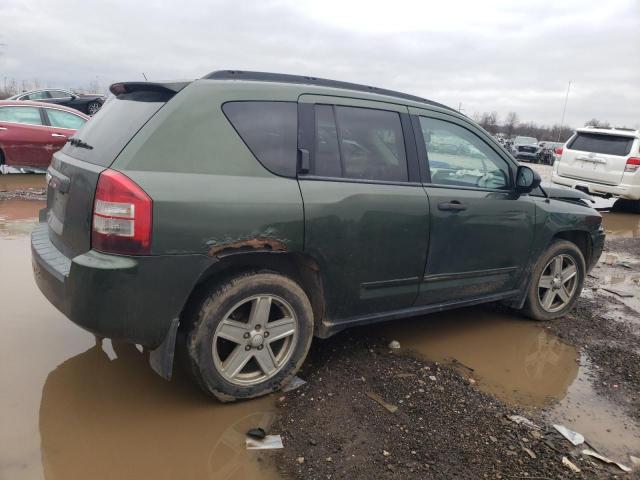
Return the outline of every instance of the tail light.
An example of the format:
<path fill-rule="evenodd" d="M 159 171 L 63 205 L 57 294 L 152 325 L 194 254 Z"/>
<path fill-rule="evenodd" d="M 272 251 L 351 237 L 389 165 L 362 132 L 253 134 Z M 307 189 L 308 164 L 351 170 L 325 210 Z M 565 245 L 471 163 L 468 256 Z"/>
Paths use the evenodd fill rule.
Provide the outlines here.
<path fill-rule="evenodd" d="M 630 157 L 629 159 L 628 157 L 625 167 L 625 173 L 634 173 L 640 169 L 640 158 L 636 157 Z"/>
<path fill-rule="evenodd" d="M 150 254 L 151 244 L 152 218 L 152 200 L 137 184 L 123 174 L 113 170 L 106 170 L 100 174 L 95 195 L 91 243 L 93 249 L 108 253 L 146 255 Z"/>
<path fill-rule="evenodd" d="M 559 156 L 561 156 L 563 152 L 563 147 L 557 147 L 555 150 L 555 154 Z"/>

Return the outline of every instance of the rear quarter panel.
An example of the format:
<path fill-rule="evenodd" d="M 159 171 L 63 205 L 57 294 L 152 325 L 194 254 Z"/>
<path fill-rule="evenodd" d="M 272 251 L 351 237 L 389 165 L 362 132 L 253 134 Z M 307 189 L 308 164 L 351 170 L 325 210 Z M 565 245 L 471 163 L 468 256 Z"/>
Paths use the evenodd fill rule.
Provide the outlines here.
<path fill-rule="evenodd" d="M 274 175 L 258 162 L 223 114 L 221 107 L 225 101 L 254 99 L 296 101 L 297 97 L 288 90 L 272 90 L 266 99 L 264 89 L 235 88 L 227 82 L 201 81 L 191 84 L 178 94 L 150 120 L 121 153 L 112 168 L 123 171 L 146 191 L 154 201 L 152 250 L 154 254 L 198 253 L 211 256 L 242 250 L 303 251 L 304 218 L 302 200 L 297 180 Z"/>

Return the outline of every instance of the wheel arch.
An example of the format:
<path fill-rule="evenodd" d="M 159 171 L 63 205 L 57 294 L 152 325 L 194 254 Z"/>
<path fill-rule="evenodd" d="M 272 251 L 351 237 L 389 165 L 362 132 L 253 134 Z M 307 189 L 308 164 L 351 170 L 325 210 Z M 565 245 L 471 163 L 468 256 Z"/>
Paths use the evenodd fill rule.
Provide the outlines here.
<path fill-rule="evenodd" d="M 247 253 L 232 254 L 219 258 L 201 274 L 186 302 L 180 317 L 182 325 L 192 316 L 193 310 L 211 289 L 212 285 L 232 276 L 248 272 L 254 272 L 267 270 L 279 273 L 290 278 L 300 285 L 310 300 L 314 316 L 314 333 L 316 335 L 325 313 L 325 301 L 323 283 L 320 272 L 319 264 L 312 256 L 301 253 L 273 252 L 245 252 Z"/>
<path fill-rule="evenodd" d="M 587 270 L 589 270 L 592 250 L 591 236 L 587 231 L 581 230 L 568 230 L 566 231 L 557 232 L 551 239 L 547 248 L 556 240 L 565 240 L 575 244 L 579 249 L 583 255 Z"/>

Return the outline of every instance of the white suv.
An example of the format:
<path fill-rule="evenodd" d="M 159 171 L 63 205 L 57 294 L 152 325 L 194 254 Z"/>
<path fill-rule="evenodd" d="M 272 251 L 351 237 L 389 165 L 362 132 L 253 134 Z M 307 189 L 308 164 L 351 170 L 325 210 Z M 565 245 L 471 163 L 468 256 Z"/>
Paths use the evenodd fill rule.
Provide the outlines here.
<path fill-rule="evenodd" d="M 580 127 L 563 147 L 556 150 L 559 157 L 553 166 L 552 183 L 579 189 L 594 195 L 608 198 L 613 197 L 621 199 L 621 203 L 640 213 L 640 131 L 627 129 Z"/>

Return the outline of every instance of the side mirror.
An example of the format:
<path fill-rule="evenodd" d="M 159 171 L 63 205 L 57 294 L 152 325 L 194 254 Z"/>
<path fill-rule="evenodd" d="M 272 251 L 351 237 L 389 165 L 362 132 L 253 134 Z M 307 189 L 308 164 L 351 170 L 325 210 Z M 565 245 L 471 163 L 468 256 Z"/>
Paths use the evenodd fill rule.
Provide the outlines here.
<path fill-rule="evenodd" d="M 540 185 L 541 181 L 541 178 L 538 173 L 529 167 L 528 166 L 520 165 L 517 170 L 516 179 L 516 192 L 523 194 L 529 193 Z"/>

